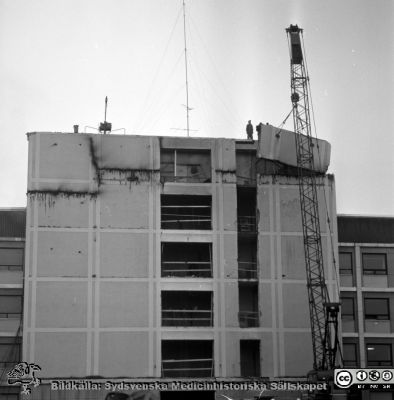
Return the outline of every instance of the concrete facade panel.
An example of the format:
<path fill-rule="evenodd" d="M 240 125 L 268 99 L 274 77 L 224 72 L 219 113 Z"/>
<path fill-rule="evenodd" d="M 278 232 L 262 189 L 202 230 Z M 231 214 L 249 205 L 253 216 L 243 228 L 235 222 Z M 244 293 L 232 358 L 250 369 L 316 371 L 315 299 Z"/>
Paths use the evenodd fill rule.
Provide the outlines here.
<path fill-rule="evenodd" d="M 240 376 L 240 344 L 239 344 L 241 334 L 233 332 L 228 332 L 225 337 L 226 345 L 226 350 L 224 355 L 223 355 L 225 359 L 227 376 L 232 377 Z"/>
<path fill-rule="evenodd" d="M 100 235 L 100 276 L 105 277 L 130 277 L 141 278 L 148 277 L 149 239 L 148 234 L 142 233 L 112 233 L 102 232 Z"/>
<path fill-rule="evenodd" d="M 41 133 L 39 138 L 40 144 L 40 154 L 45 154 L 45 157 L 40 157 L 39 170 L 39 178 L 64 179 L 89 179 L 89 169 L 91 165 L 90 148 L 90 144 L 89 140 L 90 136 L 81 134 L 76 135 L 48 134 Z M 36 141 L 38 134 L 30 136 L 29 141 Z"/>
<path fill-rule="evenodd" d="M 100 327 L 148 327 L 149 301 L 148 282 L 126 282 L 101 282 L 100 287 Z"/>
<path fill-rule="evenodd" d="M 235 142 L 230 139 L 219 139 L 214 142 L 214 153 L 212 165 L 215 170 L 219 170 L 225 172 L 236 172 L 235 146 Z M 235 183 L 235 175 L 234 178 L 233 176 Z"/>
<path fill-rule="evenodd" d="M 284 334 L 284 342 L 285 364 L 285 376 L 294 376 L 305 377 L 312 368 L 313 364 L 312 343 L 311 334 L 308 332 L 288 332 Z"/>
<path fill-rule="evenodd" d="M 48 193 L 44 193 L 35 195 L 38 208 L 38 226 L 43 227 L 81 228 L 87 228 L 89 223 L 89 215 L 88 211 L 90 199 L 90 195 L 80 195 L 76 194 L 66 195 L 61 194 L 55 195 Z"/>
<path fill-rule="evenodd" d="M 294 185 L 295 186 L 284 186 L 280 187 L 279 192 L 280 200 L 280 219 L 281 223 L 280 227 L 282 232 L 302 232 L 302 225 L 300 208 L 299 191 L 298 186 Z"/>
<path fill-rule="evenodd" d="M 234 282 L 227 282 L 224 284 L 225 296 L 225 327 L 239 327 L 238 314 L 239 309 L 238 290 L 238 283 Z"/>
<path fill-rule="evenodd" d="M 160 145 L 162 148 L 173 149 L 211 149 L 214 139 L 210 138 L 195 138 L 191 141 L 189 138 L 181 137 L 160 137 Z"/>
<path fill-rule="evenodd" d="M 271 252 L 271 238 L 268 236 L 260 235 L 258 239 L 258 259 L 259 277 L 262 279 L 273 279 L 271 271 L 271 260 L 274 256 Z"/>
<path fill-rule="evenodd" d="M 274 346 L 272 334 L 270 333 L 263 332 L 259 334 L 259 338 L 255 338 L 261 340 L 260 345 L 261 370 L 261 376 L 270 377 L 274 377 L 274 357 L 273 350 Z"/>
<path fill-rule="evenodd" d="M 295 150 L 295 134 L 294 132 L 275 127 L 271 125 L 267 124 L 262 126 L 262 131 L 259 137 L 259 154 L 263 157 L 272 160 L 276 160 L 288 165 L 297 166 L 297 154 Z M 326 172 L 330 162 L 331 146 L 329 142 L 320 139 L 312 138 L 313 147 L 312 148 L 314 159 L 314 170 L 321 172 Z"/>
<path fill-rule="evenodd" d="M 86 327 L 87 321 L 87 282 L 37 282 L 37 287 L 36 302 L 39 305 L 36 310 L 36 328 L 79 328 Z"/>
<path fill-rule="evenodd" d="M 224 203 L 220 204 L 219 208 L 223 214 L 223 229 L 227 231 L 237 231 L 237 215 L 236 192 L 236 185 L 223 185 L 223 202 Z"/>
<path fill-rule="evenodd" d="M 270 214 L 270 207 L 273 208 L 273 203 L 270 199 L 273 194 L 273 188 L 269 183 L 261 185 L 260 183 L 257 187 L 257 198 L 258 228 L 259 232 L 270 232 L 270 228 L 273 223 L 272 218 Z"/>
<path fill-rule="evenodd" d="M 298 283 L 284 282 L 283 285 L 283 319 L 285 328 L 310 328 L 310 318 L 306 283 Z"/>
<path fill-rule="evenodd" d="M 116 184 L 114 185 L 106 185 L 100 197 L 100 224 L 101 228 L 121 228 L 148 229 L 148 224 L 149 203 L 148 200 L 149 186 L 144 184 L 138 185 L 137 184 L 123 185 Z"/>
<path fill-rule="evenodd" d="M 259 300 L 260 320 L 261 326 L 265 328 L 272 327 L 272 316 L 274 293 L 272 293 L 274 289 L 273 285 L 269 283 L 259 283 Z"/>
<path fill-rule="evenodd" d="M 224 278 L 237 278 L 238 274 L 237 251 L 237 239 L 236 235 L 223 235 L 223 247 L 224 259 L 222 264 L 224 271 Z"/>
<path fill-rule="evenodd" d="M 306 271 L 303 238 L 302 236 L 282 236 L 281 241 L 282 272 L 284 279 L 301 279 L 306 280 Z"/>
<path fill-rule="evenodd" d="M 86 362 L 87 344 L 86 333 L 74 332 L 38 332 L 35 336 L 35 351 L 34 362 L 41 367 L 39 374 L 40 378 L 53 378 L 60 377 L 64 378 L 79 377 L 86 377 Z"/>
<path fill-rule="evenodd" d="M 93 136 L 94 146 L 97 162 L 100 168 L 107 169 L 150 170 L 159 169 L 159 156 L 151 157 L 151 153 L 158 149 L 158 138 L 138 136 L 102 135 L 98 136 Z"/>
<path fill-rule="evenodd" d="M 148 347 L 149 345 L 147 332 L 101 332 L 99 344 L 99 375 L 107 377 L 147 377 L 152 376 L 148 367 Z"/>
<path fill-rule="evenodd" d="M 38 232 L 37 251 L 38 255 L 37 266 L 37 276 L 42 277 L 87 277 L 88 273 L 88 233 L 82 232 Z"/>

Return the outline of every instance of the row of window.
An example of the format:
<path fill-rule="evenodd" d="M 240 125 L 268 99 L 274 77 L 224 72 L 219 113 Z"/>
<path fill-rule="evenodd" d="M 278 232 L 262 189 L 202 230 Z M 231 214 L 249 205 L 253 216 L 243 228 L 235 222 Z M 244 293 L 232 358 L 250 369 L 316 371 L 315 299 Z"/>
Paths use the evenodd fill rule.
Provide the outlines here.
<path fill-rule="evenodd" d="M 196 370 L 200 370 L 201 364 L 210 361 L 210 368 L 207 367 L 204 373 L 210 374 L 213 367 L 212 350 L 213 342 L 204 340 L 200 341 L 186 341 L 171 340 L 162 342 L 163 373 L 163 377 L 186 376 L 195 376 Z M 240 340 L 241 376 L 260 376 L 260 342 L 257 340 Z M 369 367 L 383 366 L 388 367 L 393 365 L 392 350 L 392 343 L 380 343 L 368 342 L 365 346 L 367 366 Z M 9 364 L 13 365 L 20 360 L 20 351 L 21 343 L 20 338 L 8 338 L 4 337 L 0 339 L 0 360 L 7 359 L 7 364 L 1 362 L 0 367 L 5 367 Z M 343 349 L 344 367 L 359 366 L 358 343 L 343 343 Z M 200 375 L 203 376 L 214 376 L 212 375 Z"/>
<path fill-rule="evenodd" d="M 160 160 L 161 163 L 160 172 L 162 181 L 167 182 L 207 183 L 211 182 L 211 155 L 209 150 L 184 150 L 180 149 L 176 150 L 168 149 L 161 149 Z"/>
<path fill-rule="evenodd" d="M 213 326 L 213 312 L 214 308 L 213 301 L 213 291 L 177 291 L 162 291 L 161 295 L 162 305 L 161 314 L 162 312 L 162 326 L 170 326 L 187 327 L 191 326 L 208 327 Z M 240 328 L 259 327 L 258 299 L 258 285 L 245 284 L 240 282 L 238 291 L 239 303 L 239 324 Z"/>
<path fill-rule="evenodd" d="M 388 298 L 375 298 L 369 297 L 364 299 L 364 319 L 383 320 L 390 320 L 390 302 Z M 341 299 L 341 315 L 343 319 L 355 319 L 355 298 L 342 296 Z"/>
<path fill-rule="evenodd" d="M 392 343 L 377 343 L 369 342 L 365 345 L 366 357 L 366 361 L 367 367 L 388 367 L 393 366 L 392 349 Z M 355 367 L 359 366 L 359 360 L 358 343 L 343 343 L 343 349 L 344 367 Z"/>
<path fill-rule="evenodd" d="M 209 340 L 164 340 L 162 343 L 162 377 L 167 378 L 174 378 L 185 377 L 189 378 L 204 377 L 214 377 L 213 341 Z M 240 340 L 240 356 L 241 376 L 246 377 L 256 377 L 260 376 L 260 340 Z"/>
<path fill-rule="evenodd" d="M 211 154 L 210 150 L 180 149 L 161 149 L 160 156 L 160 173 L 162 182 L 202 183 L 207 183 L 211 182 Z M 237 183 L 241 185 L 256 185 L 256 164 L 255 166 L 256 155 L 255 151 L 237 151 L 236 156 L 236 167 Z"/>
<path fill-rule="evenodd" d="M 384 253 L 369 253 L 363 252 L 361 256 L 362 262 L 362 270 L 364 275 L 387 275 L 387 255 Z M 341 275 L 352 275 L 354 268 L 353 251 L 339 251 L 339 271 Z"/>
<path fill-rule="evenodd" d="M 199 377 L 214 376 L 213 365 L 213 341 L 207 340 L 166 340 L 162 342 L 162 377 Z M 260 376 L 260 342 L 257 340 L 240 340 L 241 376 Z M 13 338 L 0 338 L 0 360 L 7 359 L 7 363 L 4 362 L 0 363 L 0 368 L 12 366 L 20 360 L 20 356 L 21 342 L 20 338 Z"/>
<path fill-rule="evenodd" d="M 23 298 L 22 289 L 0 289 L 0 318 L 20 318 L 22 313 L 22 308 Z"/>
<path fill-rule="evenodd" d="M 195 230 L 212 230 L 212 218 L 211 214 L 212 206 L 212 200 L 211 196 L 199 195 L 161 195 L 161 229 L 168 229 Z M 256 221 L 256 208 L 255 191 L 251 193 L 242 191 L 238 191 L 238 196 L 237 200 L 238 208 L 238 230 L 240 233 L 245 232 L 256 233 L 257 228 Z"/>

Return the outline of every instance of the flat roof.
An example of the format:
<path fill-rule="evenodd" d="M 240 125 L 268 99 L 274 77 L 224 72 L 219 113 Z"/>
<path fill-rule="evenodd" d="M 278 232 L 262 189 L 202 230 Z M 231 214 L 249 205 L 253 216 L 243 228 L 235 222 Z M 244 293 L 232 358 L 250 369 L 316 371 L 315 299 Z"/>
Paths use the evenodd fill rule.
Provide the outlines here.
<path fill-rule="evenodd" d="M 394 217 L 375 216 L 337 215 L 338 229 L 338 241 L 344 243 L 377 243 L 394 244 Z"/>

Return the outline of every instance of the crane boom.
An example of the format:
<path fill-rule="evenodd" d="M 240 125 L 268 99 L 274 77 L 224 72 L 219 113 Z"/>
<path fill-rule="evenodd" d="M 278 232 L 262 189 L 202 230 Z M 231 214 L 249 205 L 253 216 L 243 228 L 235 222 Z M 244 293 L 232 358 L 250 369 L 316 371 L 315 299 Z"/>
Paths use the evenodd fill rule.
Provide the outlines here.
<path fill-rule="evenodd" d="M 308 95 L 309 91 L 309 79 L 304 59 L 301 39 L 302 31 L 297 25 L 291 25 L 286 30 L 289 39 L 291 64 L 291 96 L 296 146 L 299 186 L 306 267 L 307 286 L 310 316 L 314 362 L 313 367 L 315 371 L 324 371 L 332 369 L 335 364 L 335 358 L 337 350 L 337 337 L 333 346 L 332 344 L 331 329 L 333 324 L 337 330 L 337 317 L 339 308 L 337 303 L 330 303 L 329 296 L 324 274 L 323 257 L 319 213 L 316 176 L 314 165 L 314 144 L 312 140 L 309 101 Z"/>

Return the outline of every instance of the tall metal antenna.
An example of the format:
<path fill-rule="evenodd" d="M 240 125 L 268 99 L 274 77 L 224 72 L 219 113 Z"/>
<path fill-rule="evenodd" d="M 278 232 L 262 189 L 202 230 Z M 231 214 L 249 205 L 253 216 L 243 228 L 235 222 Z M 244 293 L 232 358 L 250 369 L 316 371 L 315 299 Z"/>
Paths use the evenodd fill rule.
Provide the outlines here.
<path fill-rule="evenodd" d="M 106 121 L 107 109 L 108 99 L 106 95 L 105 100 L 105 109 L 104 118 L 104 122 L 100 123 L 99 127 L 99 131 L 106 135 L 107 132 L 111 132 L 112 128 L 112 124 Z"/>
<path fill-rule="evenodd" d="M 107 110 L 108 97 L 106 95 L 105 100 L 105 109 L 104 122 L 106 122 L 106 118 Z"/>
<path fill-rule="evenodd" d="M 187 49 L 186 28 L 186 18 L 185 5 L 185 1 L 183 0 L 183 12 L 184 32 L 184 46 L 185 66 L 185 71 L 186 91 L 186 107 L 187 127 L 187 136 L 189 137 L 190 128 L 189 127 L 189 112 L 190 110 L 189 105 L 189 101 L 188 80 L 188 70 L 187 53 Z"/>

